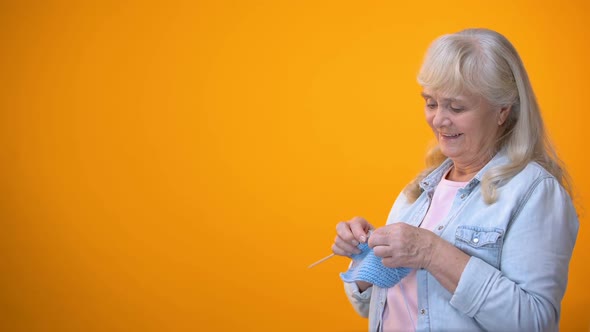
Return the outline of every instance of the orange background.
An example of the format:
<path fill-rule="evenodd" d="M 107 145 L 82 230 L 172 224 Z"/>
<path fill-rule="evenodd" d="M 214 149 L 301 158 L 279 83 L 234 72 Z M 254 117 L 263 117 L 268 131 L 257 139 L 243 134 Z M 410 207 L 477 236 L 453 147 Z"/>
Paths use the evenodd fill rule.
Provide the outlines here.
<path fill-rule="evenodd" d="M 588 153 L 582 145 L 590 141 L 588 102 L 589 52 L 588 2 L 498 1 L 413 1 L 407 5 L 388 1 L 209 1 L 184 2 L 74 1 L 3 1 L 0 5 L 0 171 L 0 331 L 366 331 L 366 321 L 355 314 L 345 298 L 338 275 L 348 265 L 345 258 L 335 258 L 308 271 L 307 265 L 329 253 L 337 222 L 359 214 L 382 226 L 397 193 L 423 167 L 423 156 L 431 136 L 423 118 L 420 90 L 415 78 L 427 46 L 436 36 L 469 27 L 488 27 L 503 33 L 517 46 L 531 77 L 550 133 L 577 186 L 576 205 L 589 207 Z M 562 331 L 588 330 L 590 319 L 587 216 L 580 207 L 582 225 L 571 266 L 570 282 L 563 304 Z"/>

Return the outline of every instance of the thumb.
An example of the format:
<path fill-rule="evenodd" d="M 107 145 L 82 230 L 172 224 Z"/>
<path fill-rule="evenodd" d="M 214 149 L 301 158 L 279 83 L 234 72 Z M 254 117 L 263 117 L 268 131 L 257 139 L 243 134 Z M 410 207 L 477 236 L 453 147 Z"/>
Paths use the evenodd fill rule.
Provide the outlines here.
<path fill-rule="evenodd" d="M 352 223 L 350 227 L 355 239 L 361 243 L 365 243 L 367 241 L 368 235 L 368 231 L 373 228 L 371 226 L 368 222 L 365 221 L 361 223 Z"/>

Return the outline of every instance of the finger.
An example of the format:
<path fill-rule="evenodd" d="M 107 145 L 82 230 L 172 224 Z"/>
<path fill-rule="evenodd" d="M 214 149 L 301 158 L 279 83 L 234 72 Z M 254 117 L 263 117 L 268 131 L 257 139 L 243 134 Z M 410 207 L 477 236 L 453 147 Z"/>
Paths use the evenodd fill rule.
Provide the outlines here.
<path fill-rule="evenodd" d="M 396 224 L 390 224 L 379 228 L 373 231 L 369 240 L 368 246 L 372 248 L 379 245 L 390 245 L 395 237 L 396 238 L 399 233 L 399 231 Z"/>
<path fill-rule="evenodd" d="M 391 248 L 389 246 L 385 246 L 381 245 L 373 248 L 373 250 L 374 254 L 378 257 L 385 258 L 390 257 L 392 256 L 391 252 Z"/>
<path fill-rule="evenodd" d="M 360 250 L 354 245 L 348 242 L 347 242 L 338 236 L 337 235 L 334 241 L 334 244 L 345 252 L 349 254 L 356 254 L 360 253 Z"/>
<path fill-rule="evenodd" d="M 332 246 L 332 252 L 336 254 L 336 255 L 345 256 L 349 257 L 354 254 L 358 254 L 361 252 L 358 248 L 352 247 L 353 248 L 346 247 L 342 247 L 335 243 Z"/>
<path fill-rule="evenodd" d="M 337 255 L 342 256 L 349 256 L 349 252 L 348 254 L 346 251 L 339 247 L 335 244 L 333 244 L 332 247 L 332 252 Z"/>
<path fill-rule="evenodd" d="M 355 239 L 354 235 L 351 230 L 350 227 L 349 223 L 345 222 L 341 222 L 337 224 L 336 228 L 337 236 L 338 236 L 346 242 L 350 243 L 354 246 L 358 245 L 358 241 Z"/>
<path fill-rule="evenodd" d="M 389 238 L 390 234 L 382 231 L 381 232 L 382 228 L 375 230 L 371 235 L 371 236 L 368 241 L 368 244 L 370 248 L 374 248 L 378 246 L 389 245 Z"/>
<path fill-rule="evenodd" d="M 368 234 L 368 230 L 372 228 L 372 226 L 364 219 L 359 217 L 355 217 L 349 222 L 350 226 L 350 229 L 353 234 L 355 239 L 362 243 L 366 242 L 367 240 Z"/>

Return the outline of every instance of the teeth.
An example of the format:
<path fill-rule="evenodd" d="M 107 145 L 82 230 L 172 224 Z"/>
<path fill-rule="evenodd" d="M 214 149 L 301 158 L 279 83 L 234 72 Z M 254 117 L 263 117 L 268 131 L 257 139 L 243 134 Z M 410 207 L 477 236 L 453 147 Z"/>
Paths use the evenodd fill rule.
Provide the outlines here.
<path fill-rule="evenodd" d="M 457 137 L 461 134 L 453 134 L 455 135 L 447 134 L 442 134 L 442 136 L 449 137 Z"/>

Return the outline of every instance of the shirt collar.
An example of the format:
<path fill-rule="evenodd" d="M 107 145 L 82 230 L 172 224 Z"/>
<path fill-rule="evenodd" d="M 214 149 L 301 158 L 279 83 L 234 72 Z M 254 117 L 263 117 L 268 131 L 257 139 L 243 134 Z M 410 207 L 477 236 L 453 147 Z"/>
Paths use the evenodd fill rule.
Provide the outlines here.
<path fill-rule="evenodd" d="M 420 188 L 424 191 L 431 191 L 436 187 L 446 173 L 453 165 L 453 161 L 448 157 L 443 163 L 423 179 L 420 183 Z M 490 168 L 500 165 L 506 164 L 510 161 L 504 150 L 501 150 L 471 179 L 464 189 L 470 191 L 480 183 L 483 176 Z"/>

